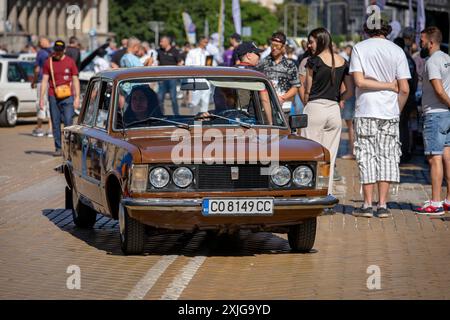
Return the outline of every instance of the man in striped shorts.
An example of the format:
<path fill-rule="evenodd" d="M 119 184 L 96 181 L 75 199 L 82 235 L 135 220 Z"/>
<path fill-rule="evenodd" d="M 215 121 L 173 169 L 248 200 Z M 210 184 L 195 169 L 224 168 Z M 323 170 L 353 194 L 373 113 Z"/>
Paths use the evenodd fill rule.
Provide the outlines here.
<path fill-rule="evenodd" d="M 350 66 L 350 72 L 353 76 L 356 87 L 356 104 L 354 124 L 355 128 L 355 137 L 354 150 L 360 173 L 360 182 L 363 186 L 364 198 L 364 204 L 354 212 L 354 216 L 373 217 L 372 201 L 373 189 L 377 184 L 379 197 L 377 212 L 378 218 L 387 218 L 390 214 L 387 205 L 387 199 L 390 183 L 396 183 L 400 182 L 399 164 L 401 152 L 399 137 L 399 116 L 408 98 L 409 88 L 407 80 L 411 77 L 406 56 L 403 50 L 385 38 L 391 31 L 391 27 L 382 20 L 379 26 L 365 25 L 363 30 L 370 38 L 355 45 L 352 55 Z"/>

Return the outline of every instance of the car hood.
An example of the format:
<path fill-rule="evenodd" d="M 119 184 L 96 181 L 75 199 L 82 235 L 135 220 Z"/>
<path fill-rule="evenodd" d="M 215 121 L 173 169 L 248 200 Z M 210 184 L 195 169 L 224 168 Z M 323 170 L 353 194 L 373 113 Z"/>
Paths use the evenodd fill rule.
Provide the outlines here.
<path fill-rule="evenodd" d="M 143 163 L 225 163 L 225 159 L 230 155 L 234 155 L 233 159 L 241 161 L 252 162 L 256 160 L 264 162 L 280 160 L 280 162 L 289 161 L 329 161 L 329 152 L 318 143 L 293 134 L 262 134 L 257 132 L 255 135 L 249 135 L 245 138 L 239 135 L 227 135 L 226 138 L 221 136 L 220 131 L 209 133 L 209 135 L 190 135 L 187 130 L 185 136 L 154 136 L 129 138 L 128 142 L 138 147 L 141 153 Z"/>

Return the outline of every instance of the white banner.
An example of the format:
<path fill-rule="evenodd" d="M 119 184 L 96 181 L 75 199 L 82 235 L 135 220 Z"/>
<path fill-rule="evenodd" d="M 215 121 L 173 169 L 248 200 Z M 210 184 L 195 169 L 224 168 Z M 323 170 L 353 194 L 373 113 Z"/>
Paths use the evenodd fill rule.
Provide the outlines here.
<path fill-rule="evenodd" d="M 187 38 L 187 41 L 188 39 L 189 43 L 194 44 L 196 43 L 196 31 L 195 33 L 196 27 L 194 23 L 193 23 L 191 18 L 189 14 L 187 12 L 183 12 L 182 14 L 183 22 Z"/>
<path fill-rule="evenodd" d="M 240 36 L 241 35 L 242 29 L 241 15 L 240 4 L 239 0 L 232 0 L 232 13 L 234 24 L 236 34 L 237 32 Z"/>
<path fill-rule="evenodd" d="M 425 16 L 424 1 L 422 0 L 417 0 L 417 9 L 416 28 L 416 43 L 419 43 L 420 41 L 420 33 L 424 28 L 425 30 Z"/>

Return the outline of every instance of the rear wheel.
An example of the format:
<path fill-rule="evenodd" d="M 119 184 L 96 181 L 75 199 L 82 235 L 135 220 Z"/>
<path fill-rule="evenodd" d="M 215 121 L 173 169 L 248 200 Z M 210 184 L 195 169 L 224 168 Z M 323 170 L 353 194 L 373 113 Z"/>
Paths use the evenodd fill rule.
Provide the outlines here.
<path fill-rule="evenodd" d="M 96 221 L 97 212 L 90 207 L 82 203 L 75 189 L 76 188 L 72 188 L 72 205 L 73 207 L 72 212 L 73 220 L 76 226 L 80 228 L 92 228 Z"/>
<path fill-rule="evenodd" d="M 3 111 L 0 114 L 0 126 L 5 127 L 13 127 L 16 125 L 17 119 L 17 106 L 15 102 L 11 100 L 8 100 L 5 104 Z"/>
<path fill-rule="evenodd" d="M 294 226 L 291 226 L 288 233 L 288 240 L 292 250 L 299 252 L 309 252 L 313 247 L 315 241 L 316 231 L 317 218 L 309 218 L 302 223 Z"/>
<path fill-rule="evenodd" d="M 120 240 L 122 252 L 126 255 L 135 254 L 142 254 L 144 250 L 145 238 L 145 225 L 134 219 L 130 217 L 125 207 L 120 203 L 119 206 L 119 216 L 120 236 Z"/>

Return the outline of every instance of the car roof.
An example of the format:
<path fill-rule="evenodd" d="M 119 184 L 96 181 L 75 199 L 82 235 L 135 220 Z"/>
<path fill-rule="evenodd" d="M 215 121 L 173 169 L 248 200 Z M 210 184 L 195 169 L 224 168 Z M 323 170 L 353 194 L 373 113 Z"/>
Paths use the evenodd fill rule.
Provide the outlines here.
<path fill-rule="evenodd" d="M 23 60 L 15 58 L 10 58 L 0 57 L 0 62 L 18 62 L 33 63 L 32 61 L 27 60 Z"/>
<path fill-rule="evenodd" d="M 150 66 L 148 67 L 138 67 L 118 69 L 110 70 L 101 72 L 95 75 L 102 77 L 109 78 L 113 80 L 120 80 L 132 78 L 137 78 L 156 77 L 154 78 L 175 76 L 182 77 L 207 77 L 214 76 L 258 78 L 265 79 L 264 74 L 253 70 L 231 67 L 204 67 L 182 66 Z"/>

